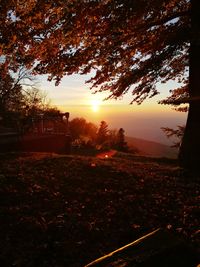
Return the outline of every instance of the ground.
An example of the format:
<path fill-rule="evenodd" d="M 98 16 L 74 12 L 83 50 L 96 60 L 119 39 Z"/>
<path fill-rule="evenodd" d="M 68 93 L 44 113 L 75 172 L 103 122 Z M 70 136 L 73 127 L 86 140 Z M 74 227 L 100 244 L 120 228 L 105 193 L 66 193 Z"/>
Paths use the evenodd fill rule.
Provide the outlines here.
<path fill-rule="evenodd" d="M 20 154 L 11 153 L 0 155 L 0 236 L 1 240 L 0 247 L 1 254 L 0 258 L 1 266 L 32 267 L 36 266 L 55 267 L 67 266 L 72 267 L 80 267 L 101 256 L 159 227 L 167 228 L 181 236 L 198 249 L 199 221 L 199 211 L 198 207 L 200 187 L 197 176 L 188 174 L 178 168 L 176 160 L 154 159 L 134 156 L 127 154 L 118 153 L 111 158 L 107 157 L 103 158 L 39 153 L 28 153 Z"/>

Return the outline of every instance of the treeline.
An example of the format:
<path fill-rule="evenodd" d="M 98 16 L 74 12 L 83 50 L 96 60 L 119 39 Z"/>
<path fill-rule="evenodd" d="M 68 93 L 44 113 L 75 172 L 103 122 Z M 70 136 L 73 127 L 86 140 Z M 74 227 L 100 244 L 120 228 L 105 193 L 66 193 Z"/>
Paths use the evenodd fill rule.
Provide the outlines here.
<path fill-rule="evenodd" d="M 0 131 L 14 131 L 22 134 L 27 132 L 32 129 L 33 121 L 34 118 L 46 117 L 55 117 L 62 113 L 56 108 L 51 106 L 47 96 L 32 83 L 32 76 L 27 71 L 22 68 L 20 72 L 14 77 L 12 73 L 4 73 L 4 69 L 0 67 Z M 75 118 L 68 122 L 72 143 L 72 147 L 77 150 L 80 149 L 90 151 L 100 151 L 112 149 L 125 152 L 135 152 L 129 148 L 125 139 L 125 132 L 122 127 L 117 130 L 110 129 L 108 124 L 102 120 L 98 126 L 91 122 L 86 121 L 84 118 Z"/>
<path fill-rule="evenodd" d="M 2 66 L 0 69 L 0 131 L 4 129 L 15 131 L 21 133 L 28 131 L 32 124 L 33 117 L 49 115 L 50 116 L 58 115 L 60 112 L 58 109 L 51 106 L 46 94 L 37 88 L 34 83 L 33 78 L 26 70 L 22 68 L 14 77 L 12 73 L 5 73 Z"/>
<path fill-rule="evenodd" d="M 134 151 L 129 148 L 125 139 L 125 132 L 123 128 L 117 130 L 109 129 L 109 125 L 105 121 L 101 121 L 99 127 L 93 123 L 87 121 L 83 118 L 73 118 L 69 123 L 69 127 L 70 133 L 72 140 L 72 147 L 76 150 L 100 151 L 113 149 L 124 152 L 136 152 L 134 149 Z"/>

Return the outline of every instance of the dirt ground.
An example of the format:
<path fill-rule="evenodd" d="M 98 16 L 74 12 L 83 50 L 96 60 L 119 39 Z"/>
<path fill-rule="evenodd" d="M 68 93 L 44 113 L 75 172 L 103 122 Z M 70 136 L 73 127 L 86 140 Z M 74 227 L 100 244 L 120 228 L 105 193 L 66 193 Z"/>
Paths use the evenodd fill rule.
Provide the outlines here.
<path fill-rule="evenodd" d="M 181 236 L 199 250 L 199 198 L 200 186 L 198 177 L 189 175 L 178 168 L 175 160 L 153 159 L 116 153 L 113 158 L 101 158 L 77 156 L 68 156 L 45 153 L 31 153 L 17 154 L 0 154 L 0 248 L 1 254 L 0 258 L 1 266 L 33 267 L 38 266 L 59 267 L 63 266 L 80 267 L 101 256 L 159 227 L 166 228 Z"/>

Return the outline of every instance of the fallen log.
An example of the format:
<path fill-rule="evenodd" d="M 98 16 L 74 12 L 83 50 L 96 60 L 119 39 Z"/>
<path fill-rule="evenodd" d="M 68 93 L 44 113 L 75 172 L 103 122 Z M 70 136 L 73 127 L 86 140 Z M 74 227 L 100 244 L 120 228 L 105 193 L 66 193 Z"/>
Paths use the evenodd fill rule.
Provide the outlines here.
<path fill-rule="evenodd" d="M 173 234 L 169 231 L 161 229 L 158 229 L 138 239 L 133 242 L 122 247 L 88 264 L 85 267 L 145 267 L 174 267 L 196 267 L 198 263 L 197 255 L 183 239 Z"/>

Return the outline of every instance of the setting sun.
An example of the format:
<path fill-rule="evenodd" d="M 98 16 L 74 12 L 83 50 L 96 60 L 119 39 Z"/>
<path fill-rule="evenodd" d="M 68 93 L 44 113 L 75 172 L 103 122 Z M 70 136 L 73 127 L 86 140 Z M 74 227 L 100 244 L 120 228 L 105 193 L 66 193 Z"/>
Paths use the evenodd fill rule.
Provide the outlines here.
<path fill-rule="evenodd" d="M 91 102 L 91 107 L 93 112 L 98 112 L 99 111 L 101 102 L 99 100 L 93 99 Z"/>

